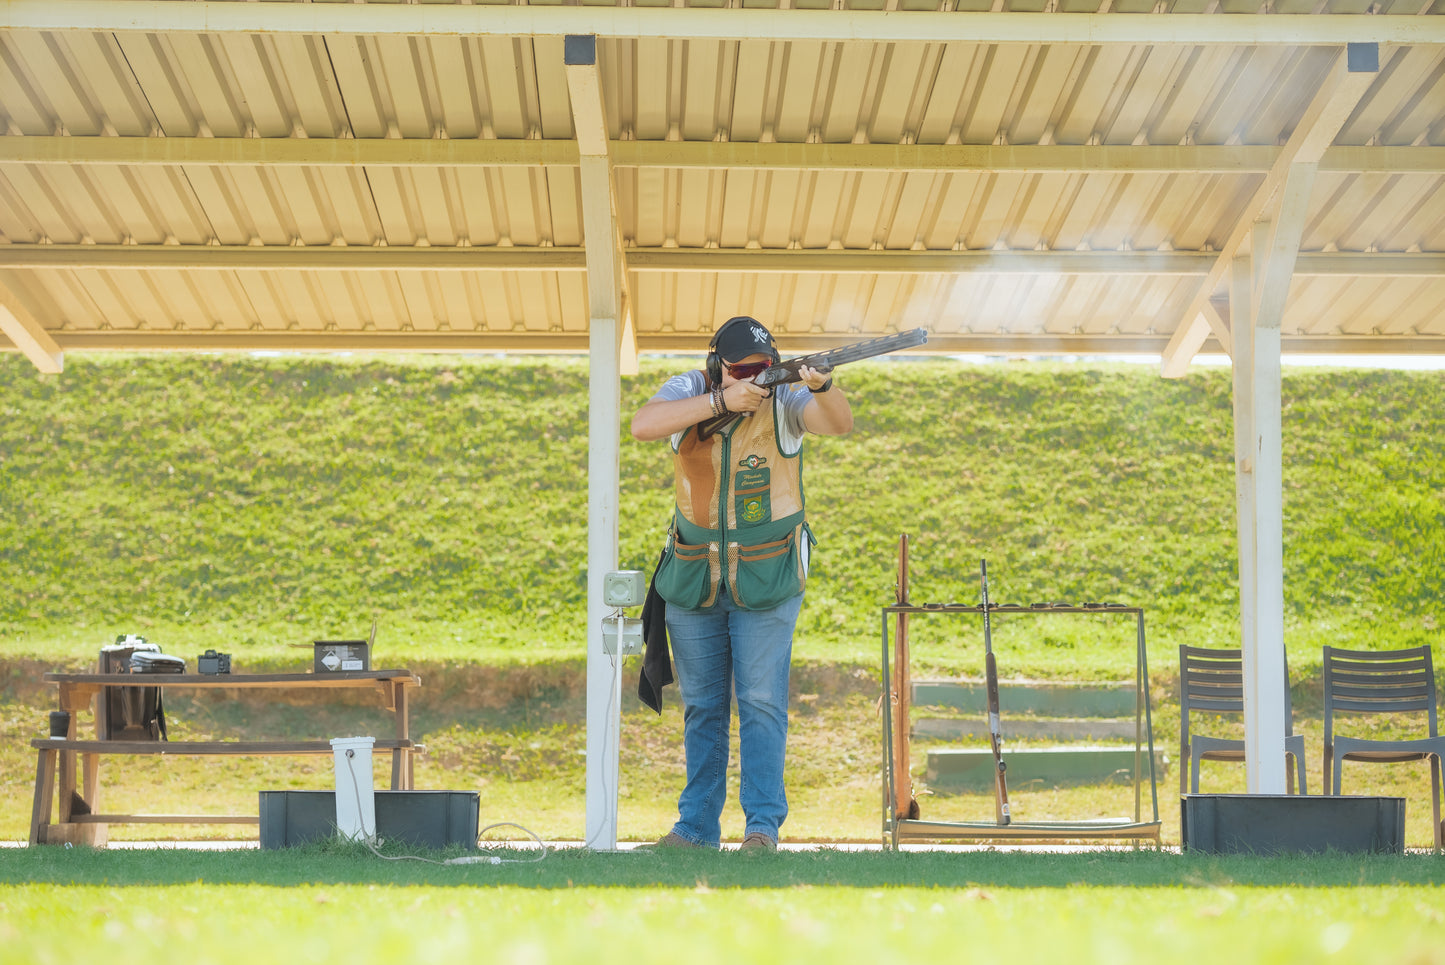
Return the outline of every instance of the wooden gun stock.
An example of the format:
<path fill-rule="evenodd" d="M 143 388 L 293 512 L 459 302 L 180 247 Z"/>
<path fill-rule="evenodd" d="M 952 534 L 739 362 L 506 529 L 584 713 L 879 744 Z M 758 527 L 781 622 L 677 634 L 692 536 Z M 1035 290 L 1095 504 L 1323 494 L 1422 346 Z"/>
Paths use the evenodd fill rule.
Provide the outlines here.
<path fill-rule="evenodd" d="M 893 674 L 890 695 L 892 766 L 891 780 L 893 816 L 895 820 L 919 818 L 920 811 L 911 780 L 910 743 L 911 739 L 910 709 L 911 699 L 911 678 L 909 666 L 908 617 L 907 613 L 897 613 L 895 619 Z M 907 606 L 909 593 L 908 536 L 904 533 L 900 538 L 896 601 L 899 606 Z"/>

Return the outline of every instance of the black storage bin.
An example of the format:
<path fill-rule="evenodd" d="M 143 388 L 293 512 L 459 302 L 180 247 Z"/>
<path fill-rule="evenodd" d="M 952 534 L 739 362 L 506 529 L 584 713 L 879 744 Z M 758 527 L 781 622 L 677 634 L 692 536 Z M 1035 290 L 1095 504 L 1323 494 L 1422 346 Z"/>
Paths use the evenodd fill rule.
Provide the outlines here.
<path fill-rule="evenodd" d="M 457 845 L 469 849 L 475 849 L 479 826 L 479 792 L 437 790 L 375 790 L 376 834 L 383 839 L 436 849 Z M 262 849 L 275 849 L 300 845 L 307 841 L 330 837 L 336 833 L 335 792 L 330 790 L 260 791 L 260 844 Z"/>
<path fill-rule="evenodd" d="M 1199 794 L 1181 797 L 1181 831 L 1184 850 L 1220 854 L 1246 853 L 1265 854 L 1282 853 L 1351 852 L 1402 853 L 1405 824 L 1405 799 L 1399 797 L 1294 795 Z"/>

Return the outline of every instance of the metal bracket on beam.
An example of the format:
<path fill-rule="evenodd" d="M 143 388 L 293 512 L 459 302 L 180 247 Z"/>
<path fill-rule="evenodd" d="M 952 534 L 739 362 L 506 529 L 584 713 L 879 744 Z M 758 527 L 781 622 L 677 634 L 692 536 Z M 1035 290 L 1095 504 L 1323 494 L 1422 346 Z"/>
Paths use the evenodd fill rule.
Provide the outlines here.
<path fill-rule="evenodd" d="M 1347 43 L 1347 71 L 1353 73 L 1377 73 L 1379 69 L 1379 43 Z"/>
<path fill-rule="evenodd" d="M 564 66 L 595 66 L 597 62 L 596 53 L 596 35 L 567 35 L 564 39 Z"/>

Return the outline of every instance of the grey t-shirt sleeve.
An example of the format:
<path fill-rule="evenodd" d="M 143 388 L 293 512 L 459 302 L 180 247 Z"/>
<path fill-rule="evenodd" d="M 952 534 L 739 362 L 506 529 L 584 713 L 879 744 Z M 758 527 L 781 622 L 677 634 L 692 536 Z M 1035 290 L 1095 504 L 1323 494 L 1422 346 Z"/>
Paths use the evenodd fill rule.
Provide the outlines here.
<path fill-rule="evenodd" d="M 705 374 L 698 370 L 692 370 L 670 377 L 649 401 L 677 401 L 702 395 L 708 390 Z M 670 438 L 672 449 L 676 450 L 686 429 L 672 434 Z"/>
<path fill-rule="evenodd" d="M 706 381 L 703 371 L 693 370 L 673 376 L 667 380 L 654 396 L 652 400 L 673 401 L 694 397 L 704 394 L 706 390 Z"/>
<path fill-rule="evenodd" d="M 806 431 L 802 412 L 812 398 L 804 384 L 780 386 L 777 391 L 782 398 L 781 410 L 779 416 L 779 439 L 782 450 L 790 456 L 800 450 Z"/>

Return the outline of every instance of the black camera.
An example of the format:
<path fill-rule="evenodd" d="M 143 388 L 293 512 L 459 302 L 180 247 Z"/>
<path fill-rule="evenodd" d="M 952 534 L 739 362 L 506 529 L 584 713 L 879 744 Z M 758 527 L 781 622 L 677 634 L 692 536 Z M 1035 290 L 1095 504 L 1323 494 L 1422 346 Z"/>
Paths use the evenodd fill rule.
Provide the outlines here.
<path fill-rule="evenodd" d="M 197 669 L 199 674 L 229 674 L 231 670 L 231 655 L 226 653 L 220 653 L 212 648 L 197 658 Z"/>

